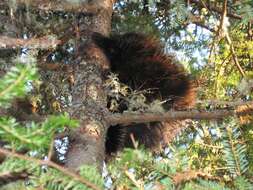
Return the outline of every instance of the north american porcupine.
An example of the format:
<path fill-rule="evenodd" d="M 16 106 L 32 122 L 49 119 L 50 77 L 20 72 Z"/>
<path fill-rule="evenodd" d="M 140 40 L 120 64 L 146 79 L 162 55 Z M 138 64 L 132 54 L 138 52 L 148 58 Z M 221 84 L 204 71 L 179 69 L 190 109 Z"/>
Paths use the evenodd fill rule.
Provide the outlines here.
<path fill-rule="evenodd" d="M 121 35 L 113 35 L 109 37 L 106 37 L 98 33 L 93 33 L 93 40 L 97 46 L 101 48 L 109 60 L 111 69 L 112 72 L 118 74 L 119 81 L 129 86 L 132 90 L 137 90 L 153 89 L 151 94 L 146 95 L 147 104 L 157 99 L 162 100 L 167 100 L 167 102 L 163 104 L 164 109 L 185 109 L 190 107 L 194 104 L 195 96 L 195 89 L 193 84 L 186 73 L 182 65 L 175 63 L 173 56 L 164 54 L 163 47 L 157 39 L 138 33 L 128 33 Z M 133 144 L 129 134 L 132 134 L 135 140 L 142 144 L 147 148 L 155 150 L 161 146 L 158 145 L 165 145 L 173 127 L 176 128 L 179 123 L 178 121 L 172 121 L 170 122 L 157 122 L 138 124 L 132 124 L 129 126 L 124 126 L 118 125 L 109 127 L 107 134 L 106 147 L 106 153 L 109 155 L 116 152 L 124 147 L 133 147 Z M 120 110 L 118 111 L 122 112 L 125 110 Z"/>

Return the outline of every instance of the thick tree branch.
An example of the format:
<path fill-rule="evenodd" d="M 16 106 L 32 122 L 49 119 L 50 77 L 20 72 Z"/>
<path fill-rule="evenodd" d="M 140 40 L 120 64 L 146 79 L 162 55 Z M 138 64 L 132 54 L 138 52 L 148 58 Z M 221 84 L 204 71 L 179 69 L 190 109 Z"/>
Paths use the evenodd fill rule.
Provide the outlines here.
<path fill-rule="evenodd" d="M 23 0 L 16 0 L 15 3 L 19 6 L 27 6 L 27 5 L 35 9 L 38 9 L 46 11 L 58 11 L 79 12 L 84 13 L 88 15 L 92 15 L 97 13 L 99 12 L 101 8 L 99 2 L 93 1 L 94 3 L 87 3 L 87 1 L 81 2 L 82 1 L 77 2 L 64 0 L 59 1 L 45 0 L 35 0 L 31 1 Z M 9 2 L 9 0 L 2 0 L 4 1 L 0 2 L 0 6 L 8 6 Z"/>
<path fill-rule="evenodd" d="M 204 111 L 199 111 L 195 110 L 189 111 L 169 111 L 165 113 L 132 113 L 114 114 L 107 116 L 107 122 L 111 124 L 112 125 L 120 124 L 139 123 L 143 123 L 159 121 L 168 121 L 175 120 L 194 119 L 199 120 L 203 119 L 208 120 L 212 120 L 221 119 L 229 116 L 233 116 L 235 117 L 245 115 L 253 114 L 253 110 L 249 109 L 248 111 L 243 111 L 245 112 L 240 113 L 235 110 L 226 110 Z"/>
<path fill-rule="evenodd" d="M 123 124 L 136 123 L 141 123 L 159 121 L 177 120 L 190 119 L 197 119 L 210 120 L 221 119 L 230 116 L 236 117 L 241 116 L 252 114 L 253 110 L 250 109 L 253 107 L 253 101 L 246 101 L 248 102 L 240 101 L 232 102 L 228 101 L 212 100 L 207 101 L 200 101 L 196 103 L 201 104 L 207 104 L 217 106 L 227 106 L 226 110 L 219 110 L 217 109 L 213 111 L 197 110 L 184 111 L 180 111 L 172 110 L 165 113 L 140 113 L 136 112 L 119 114 L 108 114 L 104 116 L 106 120 L 109 125 Z M 47 117 L 45 115 L 41 116 L 37 114 L 31 114 L 25 119 L 28 121 L 33 121 L 40 122 L 44 121 Z M 248 111 L 238 112 L 238 107 L 249 107 Z M 0 109 L 0 113 L 2 113 L 2 116 L 9 115 L 8 110 Z"/>
<path fill-rule="evenodd" d="M 13 38 L 6 36 L 0 36 L 0 49 L 2 48 L 7 49 L 7 48 L 11 49 L 22 48 L 43 49 L 50 49 L 55 48 L 59 43 L 60 45 L 61 41 L 52 36 L 46 36 L 39 38 L 23 39 L 17 38 Z"/>
<path fill-rule="evenodd" d="M 218 119 L 229 116 L 234 116 L 234 111 L 229 111 L 225 110 L 223 111 L 208 112 L 192 111 L 169 111 L 165 113 L 132 113 L 114 114 L 107 117 L 107 121 L 112 125 L 120 124 L 139 123 L 145 123 L 159 121 L 169 121 L 174 120 L 195 119 L 209 119 L 207 120 L 214 119 Z"/>

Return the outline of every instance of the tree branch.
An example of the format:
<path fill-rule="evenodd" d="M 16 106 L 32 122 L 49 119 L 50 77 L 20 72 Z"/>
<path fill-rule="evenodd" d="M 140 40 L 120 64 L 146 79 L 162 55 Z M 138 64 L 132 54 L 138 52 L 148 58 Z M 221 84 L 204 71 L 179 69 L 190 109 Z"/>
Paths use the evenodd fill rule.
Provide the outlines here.
<path fill-rule="evenodd" d="M 189 111 L 169 111 L 165 113 L 130 113 L 116 114 L 108 115 L 106 118 L 108 123 L 112 125 L 120 124 L 139 123 L 143 123 L 159 121 L 166 122 L 166 121 L 177 120 L 191 119 L 202 120 L 200 119 L 210 120 L 221 119 L 225 117 L 232 116 L 239 116 L 253 114 L 253 110 L 249 109 L 249 110 L 243 112 L 239 112 L 233 109 L 234 110 L 225 110 L 203 111 L 199 111 L 195 110 Z"/>
<path fill-rule="evenodd" d="M 223 12 L 222 7 L 217 7 L 212 3 L 211 2 L 208 6 L 208 10 L 211 11 L 213 11 L 217 13 L 222 14 Z M 189 0 L 187 1 L 191 4 L 194 4 L 200 8 L 200 9 L 205 8 L 206 8 L 201 1 L 195 0 Z M 239 20 L 243 19 L 243 17 L 237 14 L 232 12 L 228 12 L 227 15 L 229 17 L 235 19 L 239 19 Z"/>
<path fill-rule="evenodd" d="M 0 148 L 0 153 L 4 154 L 7 156 L 18 158 L 24 160 L 30 161 L 39 165 L 46 165 L 55 169 L 61 172 L 79 182 L 94 190 L 101 190 L 96 185 L 92 183 L 75 173 L 49 160 L 41 160 L 34 158 L 30 157 L 17 153 L 10 151 L 6 149 Z"/>
<path fill-rule="evenodd" d="M 233 59 L 236 65 L 236 66 L 243 77 L 245 77 L 245 73 L 240 65 L 240 64 L 236 55 L 233 44 L 232 43 L 231 39 L 227 30 L 226 26 L 224 26 L 224 22 L 225 18 L 227 15 L 227 0 L 225 0 L 223 3 L 223 7 L 222 9 L 223 13 L 222 11 L 221 25 L 220 29 L 224 32 L 225 36 L 226 39 L 230 47 L 230 50 L 232 54 Z"/>
<path fill-rule="evenodd" d="M 226 32 L 225 37 L 230 47 L 230 49 L 232 56 L 234 62 L 241 75 L 244 77 L 246 76 L 244 71 L 241 66 L 239 62 L 235 51 L 234 46 L 230 37 L 228 33 L 229 32 Z"/>
<path fill-rule="evenodd" d="M 122 124 L 137 123 L 141 123 L 159 121 L 179 120 L 188 119 L 199 119 L 197 120 L 203 119 L 208 120 L 221 119 L 225 117 L 232 116 L 238 116 L 236 117 L 252 114 L 253 111 L 249 110 L 241 112 L 238 112 L 238 107 L 253 107 L 253 101 L 246 101 L 248 102 L 240 101 L 232 102 L 228 101 L 212 100 L 208 100 L 206 101 L 200 101 L 196 103 L 201 104 L 207 104 L 219 106 L 226 106 L 228 110 L 219 110 L 209 111 L 201 110 L 181 111 L 171 110 L 167 112 L 163 113 L 141 113 L 135 112 L 119 114 L 113 114 L 105 115 L 107 123 L 111 125 Z M 37 114 L 28 114 L 27 118 L 23 118 L 23 120 L 27 119 L 29 121 L 43 122 L 47 117 L 46 115 L 40 116 Z M 1 116 L 8 115 L 8 112 L 0 109 Z"/>
<path fill-rule="evenodd" d="M 172 176 L 172 179 L 176 185 L 182 184 L 182 182 L 186 182 L 191 180 L 196 179 L 200 177 L 205 178 L 212 180 L 221 180 L 217 177 L 213 176 L 208 173 L 200 171 L 188 170 L 189 171 L 185 171 L 180 173 L 179 172 Z"/>
<path fill-rule="evenodd" d="M 38 9 L 46 11 L 62 11 L 86 13 L 88 15 L 93 15 L 97 13 L 98 13 L 101 8 L 98 2 L 95 1 L 95 3 L 87 3 L 87 1 L 82 2 L 78 2 L 63 0 L 59 1 L 45 0 L 35 0 L 31 1 L 23 0 L 16 0 L 15 3 L 19 6 L 28 6 L 26 5 L 33 7 L 34 9 Z M 0 6 L 8 6 L 9 2 L 9 0 L 2 0 L 2 2 L 0 2 Z"/>
<path fill-rule="evenodd" d="M 39 38 L 24 39 L 18 38 L 13 38 L 6 36 L 0 36 L 0 49 L 3 48 L 8 48 L 12 49 L 21 48 L 45 49 L 49 49 L 54 48 L 59 44 L 61 43 L 61 41 L 52 36 L 46 36 Z"/>
<path fill-rule="evenodd" d="M 205 20 L 196 15 L 192 14 L 192 16 L 191 14 L 185 23 L 184 21 L 184 25 L 187 25 L 192 23 L 196 25 L 206 29 L 209 30 L 209 31 L 214 33 L 215 31 L 214 29 L 206 25 L 205 24 Z"/>

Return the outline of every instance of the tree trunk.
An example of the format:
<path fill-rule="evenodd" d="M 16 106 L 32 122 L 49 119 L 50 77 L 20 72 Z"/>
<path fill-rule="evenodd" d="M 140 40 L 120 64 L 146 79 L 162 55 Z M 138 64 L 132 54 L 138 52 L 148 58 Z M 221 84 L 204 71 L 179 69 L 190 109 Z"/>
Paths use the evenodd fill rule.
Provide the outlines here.
<path fill-rule="evenodd" d="M 108 62 L 101 50 L 93 44 L 91 38 L 92 32 L 99 32 L 107 36 L 110 32 L 112 9 L 113 4 L 112 0 L 100 0 L 95 2 L 100 9 L 97 13 L 88 18 L 91 20 L 87 26 L 89 30 L 86 37 L 88 39 L 85 44 L 83 44 L 78 48 L 79 56 L 75 59 L 79 61 L 73 67 L 73 74 L 74 82 L 72 88 L 72 103 L 68 110 L 71 117 L 80 120 L 80 126 L 70 138 L 70 146 L 66 158 L 66 167 L 73 170 L 77 170 L 81 165 L 86 164 L 88 165 L 95 164 L 101 169 L 105 154 L 105 142 L 106 132 L 108 127 L 104 116 L 107 115 L 106 102 L 106 95 L 103 89 L 103 73 L 105 69 L 108 69 Z"/>

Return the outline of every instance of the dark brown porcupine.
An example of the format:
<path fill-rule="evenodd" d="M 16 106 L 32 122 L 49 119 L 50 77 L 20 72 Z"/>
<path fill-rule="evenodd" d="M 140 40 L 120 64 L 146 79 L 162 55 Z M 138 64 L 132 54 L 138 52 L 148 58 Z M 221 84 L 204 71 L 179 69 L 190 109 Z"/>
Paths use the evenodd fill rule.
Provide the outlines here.
<path fill-rule="evenodd" d="M 159 41 L 152 37 L 137 33 L 128 33 L 121 35 L 114 35 L 110 37 L 106 37 L 98 33 L 94 33 L 93 38 L 94 42 L 102 49 L 109 60 L 112 72 L 118 74 L 120 82 L 129 86 L 134 90 L 139 90 L 152 89 L 152 93 L 145 96 L 148 104 L 149 103 L 155 100 L 168 100 L 162 106 L 167 110 L 172 108 L 175 109 L 185 109 L 190 107 L 194 104 L 195 96 L 195 91 L 192 83 L 182 66 L 174 60 L 173 56 L 167 55 L 163 53 L 163 48 Z M 147 148 L 154 150 L 166 144 L 172 131 L 180 123 L 177 121 L 165 122 L 167 123 L 156 122 L 139 124 L 135 124 L 128 126 L 124 126 L 118 125 L 110 127 L 107 134 L 106 149 L 106 153 L 110 155 L 124 147 L 133 147 L 133 144 L 129 134 L 132 134 L 135 140 L 142 144 Z M 125 110 L 119 110 L 122 112 Z"/>

